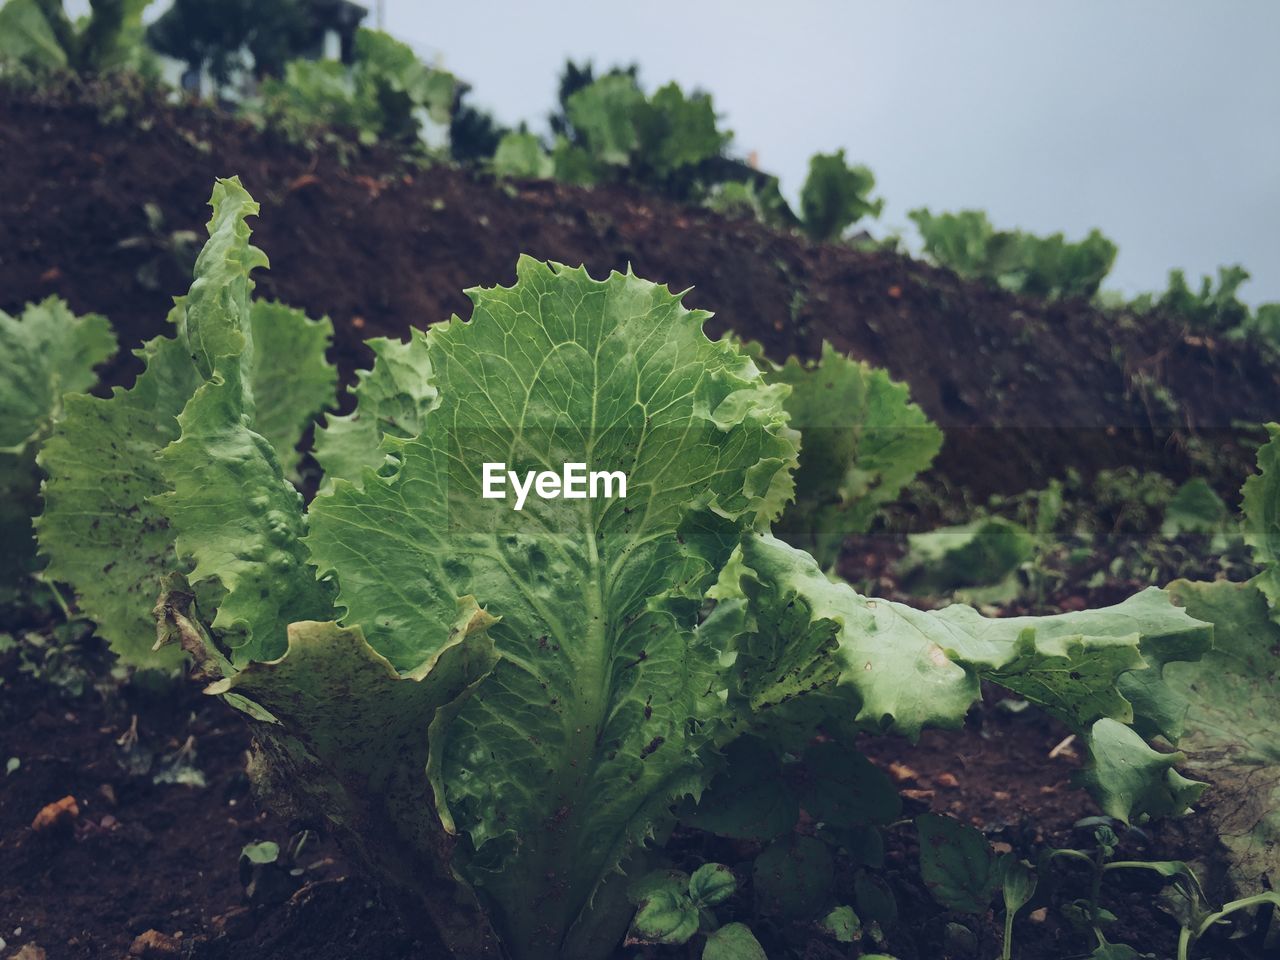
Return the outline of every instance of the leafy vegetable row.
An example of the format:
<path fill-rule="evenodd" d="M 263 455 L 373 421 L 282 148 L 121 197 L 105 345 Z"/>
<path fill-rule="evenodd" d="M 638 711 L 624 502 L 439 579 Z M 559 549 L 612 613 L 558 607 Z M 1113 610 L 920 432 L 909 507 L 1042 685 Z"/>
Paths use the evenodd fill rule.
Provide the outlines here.
<path fill-rule="evenodd" d="M 302 369 L 319 356 L 324 334 L 287 311 L 256 325 L 250 272 L 266 264 L 244 221 L 258 209 L 237 180 L 219 181 L 194 284 L 172 313 L 175 337 L 153 340 L 141 353 L 148 367 L 135 386 L 106 400 L 73 396 L 39 457 L 48 477 L 38 534 L 53 576 L 71 583 L 117 648 L 136 652 L 153 597 L 161 641 L 182 646 L 218 693 L 253 719 L 261 749 L 258 779 L 327 821 L 385 882 L 406 893 L 460 956 L 505 950 L 513 957 L 606 956 L 633 918 L 627 882 L 647 873 L 679 816 L 698 818 L 729 778 L 748 744 L 763 763 L 800 751 L 819 728 L 859 771 L 852 735 L 865 731 L 916 736 L 927 725 L 958 725 L 987 679 L 1039 704 L 1087 738 L 1094 787 L 1107 810 L 1123 820 L 1182 811 L 1203 787 L 1172 772 L 1181 757 L 1151 751 L 1142 735 L 1178 735 L 1178 699 L 1162 676 L 1166 663 L 1203 656 L 1212 632 L 1153 588 L 1113 608 L 1048 617 L 989 620 L 960 605 L 933 614 L 865 597 L 827 578 L 817 560 L 769 532 L 805 477 L 806 436 L 822 454 L 825 422 L 804 412 L 801 366 L 768 372 L 735 342 L 706 339 L 704 318 L 664 288 L 627 274 L 594 281 L 582 270 L 521 259 L 514 287 L 470 291 L 474 309 L 402 344 L 376 341 L 377 364 L 358 386 L 356 412 L 316 432 L 325 485 L 307 510 L 287 477 L 298 427 L 315 408 L 263 365 Z M 531 500 L 520 514 L 480 493 L 482 463 L 549 469 L 574 460 L 628 474 L 626 500 Z M 884 821 L 884 801 L 867 808 L 831 807 L 827 824 L 851 833 Z M 852 367 L 850 396 L 886 390 Z M 848 451 L 833 451 L 811 469 L 839 474 Z M 876 794 L 876 776 L 864 771 L 851 780 Z M 904 435 L 928 437 L 917 418 Z"/>

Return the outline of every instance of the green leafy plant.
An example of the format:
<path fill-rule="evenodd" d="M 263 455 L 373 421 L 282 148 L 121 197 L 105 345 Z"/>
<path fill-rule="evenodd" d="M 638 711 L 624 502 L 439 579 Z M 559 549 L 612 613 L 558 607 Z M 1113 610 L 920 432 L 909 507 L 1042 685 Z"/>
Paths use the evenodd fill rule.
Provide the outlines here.
<path fill-rule="evenodd" d="M 861 165 L 849 166 L 842 149 L 833 154 L 816 154 L 811 158 L 808 175 L 801 191 L 801 226 L 812 239 L 823 241 L 836 239 L 855 223 L 865 216 L 878 217 L 883 207 L 883 199 L 869 199 L 875 184 L 875 177 L 867 167 Z"/>
<path fill-rule="evenodd" d="M 1239 265 L 1219 267 L 1216 282 L 1210 276 L 1202 276 L 1198 290 L 1191 288 L 1183 270 L 1171 270 L 1166 290 L 1160 294 L 1143 294 L 1122 305 L 1132 312 L 1145 313 L 1157 310 L 1170 314 L 1185 323 L 1191 331 L 1237 339 L 1252 337 L 1273 349 L 1280 349 L 1280 303 L 1265 303 L 1252 308 L 1238 297 L 1239 290 L 1250 277 L 1249 272 Z"/>
<path fill-rule="evenodd" d="M 759 358 L 767 381 L 789 385 L 791 392 L 783 403 L 792 427 L 802 431 L 802 458 L 795 476 L 795 497 L 775 526 L 787 540 L 806 549 L 826 567 L 835 563 L 842 541 L 849 535 L 868 531 L 880 508 L 893 501 L 917 474 L 926 471 L 942 446 L 942 433 L 910 399 L 907 385 L 892 380 L 887 372 L 842 354 L 824 342 L 818 362 L 805 362 L 793 357 L 779 367 Z"/>
<path fill-rule="evenodd" d="M 97 74 L 119 69 L 142 69 L 148 62 L 143 42 L 142 14 L 151 0 L 90 0 L 90 14 L 75 24 L 66 13 L 61 0 L 6 0 L 0 8 L 0 72 L 14 64 L 38 74 L 68 70 L 76 74 Z"/>
<path fill-rule="evenodd" d="M 424 65 L 407 45 L 378 30 L 360 29 L 356 35 L 354 59 L 350 67 L 337 61 L 291 60 L 285 65 L 283 78 L 263 80 L 258 97 L 245 103 L 243 110 L 253 119 L 295 141 L 304 142 L 325 135 L 352 133 L 360 144 L 390 143 L 417 149 L 422 148 L 422 114 L 443 127 L 449 124 L 458 83 L 451 73 Z"/>
<path fill-rule="evenodd" d="M 1020 566 L 1032 556 L 1036 541 L 1032 533 L 1020 525 L 998 517 L 988 517 L 957 526 L 947 527 L 908 536 L 908 552 L 899 566 L 903 586 L 912 592 L 942 594 L 963 589 L 969 597 L 1011 597 L 1017 593 L 1018 585 L 1013 579 Z M 997 588 L 984 591 L 973 588 Z"/>
<path fill-rule="evenodd" d="M 1005 910 L 1001 960 L 1012 958 L 1013 921 L 1018 911 L 1030 901 L 1037 884 L 1036 875 L 1030 865 L 1009 854 L 998 856 L 981 832 L 952 818 L 933 814 L 926 814 L 916 818 L 920 847 L 921 876 L 927 888 L 940 905 L 954 912 L 978 915 L 985 913 L 997 890 L 1002 892 Z"/>
<path fill-rule="evenodd" d="M 156 629 L 148 606 L 159 593 L 163 573 L 190 569 L 178 554 L 178 542 L 169 513 L 162 509 L 161 498 L 174 489 L 158 460 L 161 451 L 181 437 L 186 408 L 212 369 L 209 353 L 222 345 L 202 342 L 188 329 L 210 310 L 224 308 L 209 301 L 208 284 L 195 284 L 189 297 L 180 298 L 170 316 L 177 337 L 157 337 L 136 352 L 147 368 L 129 390 L 115 389 L 110 400 L 72 393 L 63 400 L 64 420 L 39 452 L 38 463 L 48 475 L 42 490 L 46 510 L 38 524 L 43 553 L 52 558 L 47 577 L 74 585 L 81 607 L 124 662 L 140 666 L 173 665 L 177 650 L 152 651 Z M 311 321 L 300 311 L 271 302 L 248 303 L 248 286 L 211 295 L 237 297 L 245 323 L 224 337 L 253 350 L 240 371 L 246 393 L 252 388 L 255 404 L 243 414 L 282 477 L 293 474 L 299 457 L 295 449 L 305 426 L 331 401 L 336 375 L 323 356 L 332 333 L 329 320 Z M 286 483 L 271 496 L 261 497 L 250 507 L 279 541 L 298 531 L 288 525 L 288 513 L 272 512 L 273 504 L 299 496 Z M 197 273 L 205 274 L 227 248 L 210 242 L 197 260 Z M 234 533 L 229 532 L 224 559 L 235 565 Z M 87 524 L 70 516 L 78 510 L 88 510 L 94 521 Z M 250 263 L 266 263 L 256 250 Z M 239 492 L 233 472 L 225 478 Z"/>
<path fill-rule="evenodd" d="M 752 219 L 778 227 L 795 227 L 799 222 L 780 192 L 779 182 L 776 177 L 765 175 L 757 180 L 732 180 L 713 185 L 704 201 L 708 208 L 727 216 Z"/>
<path fill-rule="evenodd" d="M 587 185 L 609 182 L 633 182 L 684 200 L 697 198 L 722 176 L 713 169 L 732 135 L 719 129 L 710 95 L 699 93 L 688 95 L 673 81 L 648 96 L 640 87 L 633 71 L 613 71 L 595 80 L 587 73 L 564 94 L 558 134 L 549 152 L 533 135 L 523 131 L 508 132 L 498 144 L 493 167 L 501 175 L 520 177 L 554 177 L 565 182 Z"/>
<path fill-rule="evenodd" d="M 1117 920 L 1116 915 L 1101 905 L 1104 878 L 1114 870 L 1145 871 L 1155 874 L 1171 887 L 1166 890 L 1162 905 L 1180 924 L 1177 960 L 1191 960 L 1195 945 L 1230 915 L 1264 905 L 1280 905 L 1280 895 L 1269 891 L 1231 901 L 1218 908 L 1210 906 L 1200 879 L 1190 864 L 1180 861 L 1113 860 L 1119 840 L 1110 826 L 1102 825 L 1094 829 L 1095 845 L 1092 852 L 1078 849 L 1053 849 L 1045 851 L 1040 859 L 1039 869 L 1043 872 L 1057 861 L 1083 864 L 1090 873 L 1090 897 L 1072 901 L 1063 906 L 1064 912 L 1072 922 L 1092 935 L 1097 945 L 1092 957 L 1138 957 L 1138 953 L 1126 945 L 1109 942 L 1102 930 L 1104 926 Z"/>
<path fill-rule="evenodd" d="M 703 956 L 730 955 L 730 948 L 749 952 L 739 955 L 750 956 L 751 944 L 761 957 L 763 952 L 755 938 L 743 924 L 733 924 L 738 930 L 723 933 L 711 908 L 725 902 L 736 892 L 738 883 L 731 870 L 723 864 L 709 863 L 701 866 L 690 875 L 674 870 L 655 871 L 633 882 L 628 889 L 628 898 L 637 907 L 627 938 L 627 944 L 683 945 L 700 933 L 707 937 Z"/>
<path fill-rule="evenodd" d="M 963 277 L 986 279 L 1016 293 L 1052 299 L 1093 296 L 1113 265 L 1117 252 L 1116 246 L 1095 229 L 1083 241 L 1067 242 L 1061 233 L 1041 237 L 1018 230 L 997 232 L 983 212 L 972 210 L 934 215 L 925 207 L 907 214 L 920 231 L 926 255 Z"/>
<path fill-rule="evenodd" d="M 471 319 L 452 318 L 398 346 L 375 341 L 376 368 L 356 386 L 356 412 L 318 431 L 317 450 L 329 476 L 307 510 L 287 480 L 278 446 L 256 430 L 258 339 L 252 332 L 250 271 L 265 264 L 244 221 L 258 209 L 237 181 L 220 181 L 194 284 L 175 309 L 176 336 L 145 347 L 146 371 L 131 391 L 70 405 L 41 456 L 49 475 L 40 544 L 118 645 L 130 644 L 164 570 L 156 616 L 161 640 L 182 646 L 216 693 L 250 717 L 260 749 L 253 766 L 263 790 L 322 822 L 460 956 L 607 957 L 634 919 L 627 885 L 647 873 L 685 808 L 733 773 L 736 744 L 750 736 L 769 757 L 797 756 L 807 779 L 782 781 L 840 844 L 868 847 L 859 830 L 888 809 L 864 760 L 832 765 L 806 748 L 821 727 L 833 756 L 854 756 L 853 737 L 958 725 L 987 680 L 1039 704 L 1085 738 L 1103 721 L 1157 728 L 1164 689 L 1154 664 L 1201 656 L 1212 633 L 1152 588 L 1113 608 L 1039 618 L 987 619 L 960 604 L 932 613 L 861 596 L 769 531 L 791 497 L 800 448 L 786 411 L 790 385 L 771 381 L 737 344 L 704 336 L 705 313 L 687 310 L 669 290 L 627 274 L 594 281 L 582 270 L 521 258 L 513 287 L 473 290 Z M 626 475 L 626 497 L 528 499 L 521 508 L 485 494 L 485 463 L 529 470 L 580 462 Z M 855 888 L 859 916 L 875 921 L 889 909 L 870 880 Z M 794 835 L 773 842 L 806 846 L 822 876 L 818 850 Z M 724 947 L 729 926 L 707 939 Z"/>

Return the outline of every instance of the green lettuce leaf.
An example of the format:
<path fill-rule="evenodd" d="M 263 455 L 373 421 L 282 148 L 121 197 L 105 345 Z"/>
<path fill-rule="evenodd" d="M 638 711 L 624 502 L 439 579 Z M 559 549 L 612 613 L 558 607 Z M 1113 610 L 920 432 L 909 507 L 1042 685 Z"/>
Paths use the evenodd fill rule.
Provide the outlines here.
<path fill-rule="evenodd" d="M 848 165 L 842 148 L 833 154 L 815 154 L 810 160 L 809 171 L 800 196 L 802 227 L 811 238 L 821 241 L 836 240 L 851 226 L 864 216 L 878 217 L 883 208 L 883 198 L 871 199 L 870 194 L 875 186 L 875 178 L 870 169 L 862 165 Z"/>
<path fill-rule="evenodd" d="M 730 344 L 709 342 L 701 328 L 707 314 L 689 311 L 665 288 L 620 273 L 595 282 L 583 271 L 521 259 L 514 288 L 472 291 L 473 318 L 434 326 L 426 339 L 438 402 L 419 437 L 384 440 L 399 464 L 388 476 L 366 468 L 359 487 L 341 479 L 312 505 L 309 547 L 316 566 L 338 580 L 342 623 L 361 625 L 372 647 L 403 671 L 429 657 L 460 596 L 474 594 L 499 621 L 489 629 L 502 658 L 454 719 L 443 764 L 447 811 L 473 849 L 461 869 L 490 902 L 504 940 L 517 957 L 558 957 L 570 926 L 592 922 L 584 915 L 601 880 L 642 840 L 675 797 L 698 790 L 707 774 L 697 752 L 706 736 L 691 724 L 714 671 L 714 653 L 694 641 L 698 601 L 767 498 L 775 476 L 796 460 L 781 404 L 787 388 L 763 384 L 755 365 Z M 509 501 L 482 498 L 482 464 L 557 470 L 567 461 L 627 474 L 626 499 L 530 499 L 518 513 Z M 550 894 L 535 901 L 528 891 L 549 885 Z"/>
<path fill-rule="evenodd" d="M 109 400 L 83 395 L 67 397 L 65 413 L 40 453 L 39 463 L 48 476 L 43 486 L 44 512 L 37 521 L 40 549 L 49 559 L 47 576 L 74 587 L 81 610 L 96 622 L 99 631 L 123 663 L 140 666 L 173 665 L 179 657 L 175 650 L 150 651 L 156 635 L 151 610 L 165 573 L 181 569 L 167 519 L 152 499 L 169 489 L 156 458 L 161 447 L 179 436 L 177 417 L 200 381 L 184 345 L 175 339 L 155 338 L 136 353 L 147 366 L 131 389 L 116 388 Z"/>
<path fill-rule="evenodd" d="M 633 78 L 625 74 L 609 74 L 570 95 L 566 104 L 567 115 L 574 128 L 585 141 L 595 158 L 604 164 L 626 166 L 639 141 L 635 119 L 645 103 L 645 97 Z"/>
<path fill-rule="evenodd" d="M 765 534 L 743 540 L 744 585 L 754 627 L 738 637 L 736 692 L 758 724 L 771 715 L 803 732 L 821 722 L 916 737 L 924 726 L 957 726 L 978 695 L 981 679 L 998 683 L 1037 703 L 1081 732 L 1102 716 L 1131 722 L 1132 706 L 1114 690 L 1118 676 L 1144 663 L 1140 652 L 1144 644 L 1159 646 L 1191 635 L 1204 647 L 1212 629 L 1170 604 L 1164 592 L 1151 588 L 1112 608 L 1051 616 L 987 619 L 962 604 L 927 612 L 896 603 L 861 597 L 846 584 L 830 582 L 811 557 Z"/>
<path fill-rule="evenodd" d="M 44 486 L 45 510 L 37 525 L 41 549 L 49 559 L 49 575 L 74 587 L 83 608 L 123 662 L 135 665 L 171 665 L 177 655 L 172 648 L 152 653 L 155 630 L 151 611 L 165 572 L 188 572 L 203 599 L 230 589 L 229 606 L 214 621 L 232 646 L 245 647 L 256 626 L 263 646 L 242 651 L 240 659 L 282 652 L 288 622 L 332 614 L 325 587 L 303 563 L 301 503 L 285 481 L 271 442 L 249 428 L 262 416 L 278 444 L 292 450 L 285 424 L 308 421 L 318 408 L 325 329 L 282 306 L 268 305 L 261 314 L 262 349 L 255 351 L 249 312 L 250 270 L 266 260 L 249 242 L 244 218 L 257 209 L 235 179 L 217 185 L 210 239 L 200 257 L 190 295 L 179 299 L 171 315 L 179 337 L 153 339 L 138 352 L 146 368 L 130 390 L 116 389 L 110 399 L 72 395 L 39 458 L 48 478 Z M 296 378 L 281 370 L 282 356 L 303 373 Z M 255 405 L 255 386 L 265 394 Z M 215 575 L 205 572 L 226 560 Z"/>
<path fill-rule="evenodd" d="M 326 425 L 316 431 L 315 456 L 325 472 L 325 489 L 329 489 L 335 479 L 345 479 L 357 483 L 365 468 L 378 468 L 392 455 L 394 447 L 385 450 L 382 445 L 384 435 L 399 440 L 410 439 L 421 432 L 427 414 L 437 402 L 438 392 L 431 381 L 431 366 L 424 334 L 415 330 L 406 343 L 380 338 L 367 341 L 376 356 L 372 370 L 359 372 L 359 382 L 355 390 L 357 409 L 347 416 L 329 415 Z"/>
<path fill-rule="evenodd" d="M 1102 718 L 1094 724 L 1085 741 L 1088 754 L 1085 766 L 1076 776 L 1076 781 L 1092 793 L 1105 814 L 1127 823 L 1141 823 L 1151 818 L 1185 814 L 1207 785 L 1183 776 L 1173 768 L 1186 762 L 1186 754 L 1162 752 L 1151 748 L 1134 729 L 1112 719 Z"/>
<path fill-rule="evenodd" d="M 44 12 L 35 0 L 6 0 L 0 7 L 0 72 L 11 62 L 20 63 L 30 68 L 54 70 L 68 66 L 68 56 Z"/>
<path fill-rule="evenodd" d="M 270 443 L 278 459 L 291 479 L 297 480 L 297 442 L 322 410 L 334 402 L 337 377 L 336 368 L 324 359 L 332 338 L 332 322 L 326 317 L 313 321 L 301 310 L 273 301 L 254 301 L 250 308 L 250 321 L 253 346 L 252 389 L 255 405 L 254 429 Z"/>
<path fill-rule="evenodd" d="M 667 176 L 684 167 L 691 166 L 718 155 L 731 135 L 717 129 L 715 111 L 711 98 L 704 93 L 686 96 L 677 83 L 671 82 L 658 89 L 644 106 L 638 110 L 635 120 L 641 159 L 660 176 Z"/>
<path fill-rule="evenodd" d="M 36 451 L 63 409 L 63 396 L 83 393 L 98 381 L 93 368 L 115 354 L 116 342 L 106 318 L 95 314 L 75 316 L 59 298 L 52 297 L 27 307 L 17 318 L 0 311 L 0 537 L 7 546 L 0 554 L 0 588 L 14 587 L 36 568 L 36 546 L 31 519 L 39 512 L 39 475 L 36 465 Z"/>
<path fill-rule="evenodd" d="M 466 597 L 458 605 L 451 629 L 437 640 L 435 654 L 412 671 L 400 672 L 367 644 L 358 628 L 342 628 L 333 623 L 301 622 L 289 625 L 287 651 L 279 660 L 254 663 L 207 688 L 209 693 L 245 698 L 267 713 L 266 722 L 254 726 L 260 745 L 297 774 L 283 790 L 303 791 L 316 798 L 350 849 L 366 851 L 364 857 L 389 884 L 433 893 L 422 900 L 456 956 L 479 956 L 493 940 L 473 895 L 459 885 L 447 868 L 454 842 L 438 819 L 429 815 L 440 787 L 437 772 L 429 769 L 429 749 L 445 717 L 457 710 L 495 663 L 496 655 L 487 630 L 494 621 Z M 287 773 L 278 767 L 273 773 L 278 779 Z"/>
<path fill-rule="evenodd" d="M 74 315 L 60 298 L 50 297 L 37 304 L 29 304 L 18 318 L 0 312 L 0 453 L 17 454 L 42 435 L 60 412 L 63 395 L 88 391 L 98 380 L 93 368 L 109 358 L 116 352 L 116 341 L 106 318 L 98 314 Z"/>
<path fill-rule="evenodd" d="M 492 159 L 492 169 L 497 176 L 530 179 L 548 179 L 554 174 L 554 162 L 535 134 L 525 131 L 507 131 L 499 141 Z"/>
<path fill-rule="evenodd" d="M 792 357 L 781 367 L 766 366 L 766 379 L 790 385 L 793 391 L 784 403 L 792 425 L 803 437 L 800 464 L 795 476 L 795 500 L 775 526 L 776 533 L 795 545 L 811 551 L 824 567 L 834 564 L 845 536 L 868 530 L 878 510 L 895 499 L 908 482 L 929 467 L 942 445 L 942 433 L 910 399 L 908 386 L 892 381 L 886 372 L 845 355 L 824 343 L 820 361 L 806 363 Z"/>
<path fill-rule="evenodd" d="M 171 490 L 154 498 L 173 528 L 178 557 L 191 567 L 188 577 L 194 587 L 215 581 L 224 592 L 211 625 L 238 664 L 280 656 L 289 623 L 333 615 L 329 585 L 316 580 L 300 539 L 305 531 L 301 497 L 285 478 L 271 443 L 250 427 L 256 409 L 252 385 L 254 346 L 249 313 L 250 271 L 266 264 L 266 256 L 250 244 L 246 218 L 258 213 L 258 206 L 237 180 L 219 180 L 214 190 L 208 242 L 198 258 L 191 292 L 184 302 L 179 328 L 204 380 L 177 418 L 182 434 L 160 452 L 161 471 Z"/>
<path fill-rule="evenodd" d="M 908 552 L 898 568 L 903 584 L 914 593 L 946 594 L 952 591 L 999 584 L 1014 574 L 1022 563 L 1032 555 L 1036 538 L 1022 525 L 997 517 L 987 517 L 964 524 L 908 535 Z"/>

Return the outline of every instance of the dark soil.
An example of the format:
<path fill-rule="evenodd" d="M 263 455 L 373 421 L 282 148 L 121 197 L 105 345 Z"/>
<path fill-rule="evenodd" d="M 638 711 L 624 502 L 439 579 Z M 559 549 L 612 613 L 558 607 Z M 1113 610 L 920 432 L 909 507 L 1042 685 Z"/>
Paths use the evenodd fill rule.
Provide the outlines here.
<path fill-rule="evenodd" d="M 946 488 L 967 487 L 975 496 L 1034 488 L 1067 470 L 1131 464 L 1181 477 L 1208 470 L 1232 499 L 1251 462 L 1234 428 L 1280 415 L 1280 373 L 1252 345 L 1193 336 L 1169 318 L 1104 314 L 1081 301 L 1051 304 L 1023 299 L 896 254 L 817 244 L 746 221 L 734 221 L 619 188 L 578 189 L 550 183 L 503 184 L 451 166 L 409 169 L 369 155 L 344 167 L 330 153 L 308 154 L 206 109 L 135 107 L 127 119 L 104 123 L 108 108 L 73 102 L 40 103 L 0 93 L 0 309 L 57 293 L 77 309 L 109 315 L 127 348 L 163 331 L 171 297 L 189 285 L 188 265 L 152 241 L 174 230 L 202 230 L 213 177 L 237 174 L 263 206 L 255 240 L 271 257 L 273 269 L 260 275 L 258 292 L 332 317 L 337 327 L 335 357 L 346 375 L 369 358 L 360 341 L 372 335 L 395 335 L 468 310 L 464 288 L 512 282 L 519 253 L 586 266 L 596 275 L 631 264 L 638 274 L 691 290 L 686 303 L 718 312 L 709 328 L 763 341 L 772 356 L 814 355 L 824 338 L 910 382 L 914 397 L 948 434 L 937 468 Z M 109 383 L 127 381 L 137 367 L 127 352 L 106 371 Z M 143 206 L 150 202 L 164 215 L 160 233 L 149 228 Z"/>

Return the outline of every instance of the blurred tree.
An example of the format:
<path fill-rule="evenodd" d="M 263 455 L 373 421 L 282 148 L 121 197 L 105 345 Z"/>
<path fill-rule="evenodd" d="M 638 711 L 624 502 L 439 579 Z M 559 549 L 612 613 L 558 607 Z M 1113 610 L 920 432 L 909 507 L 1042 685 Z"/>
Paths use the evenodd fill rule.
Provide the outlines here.
<path fill-rule="evenodd" d="M 466 97 L 470 90 L 470 84 L 459 82 L 453 111 L 450 122 L 450 152 L 453 159 L 459 162 L 475 162 L 491 158 L 495 153 L 499 142 L 510 129 L 498 123 L 491 113 L 466 102 Z"/>
<path fill-rule="evenodd" d="M 251 70 L 255 77 L 280 76 L 287 61 L 302 57 L 319 58 L 324 52 L 325 34 L 332 30 L 339 36 L 342 59 L 347 63 L 352 55 L 354 34 L 368 10 L 347 0 L 174 0 L 172 6 L 147 29 L 147 40 L 156 51 L 184 62 L 197 77 L 205 69 L 217 87 L 226 87 L 236 70 Z"/>

